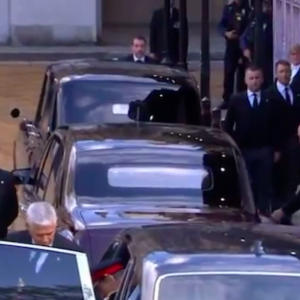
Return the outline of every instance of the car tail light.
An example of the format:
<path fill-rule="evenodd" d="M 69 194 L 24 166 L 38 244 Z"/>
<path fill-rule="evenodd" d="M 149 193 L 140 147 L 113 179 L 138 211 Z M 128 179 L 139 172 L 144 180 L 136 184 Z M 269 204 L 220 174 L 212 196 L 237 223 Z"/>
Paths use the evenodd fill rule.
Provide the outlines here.
<path fill-rule="evenodd" d="M 100 269 L 92 271 L 92 279 L 93 283 L 97 282 L 98 281 L 104 277 L 106 275 L 113 275 L 118 272 L 125 268 L 123 266 L 122 264 L 116 263 L 117 264 L 112 264 L 112 265 L 105 268 Z"/>

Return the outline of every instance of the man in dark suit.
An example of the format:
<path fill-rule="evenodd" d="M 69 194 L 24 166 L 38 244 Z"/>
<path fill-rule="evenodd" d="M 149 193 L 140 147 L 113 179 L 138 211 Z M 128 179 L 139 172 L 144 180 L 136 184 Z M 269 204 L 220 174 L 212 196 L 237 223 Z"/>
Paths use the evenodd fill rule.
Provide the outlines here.
<path fill-rule="evenodd" d="M 147 43 L 145 37 L 141 36 L 137 36 L 133 38 L 132 43 L 131 49 L 132 53 L 130 55 L 126 56 L 124 60 L 127 61 L 131 62 L 144 63 L 153 64 L 157 62 L 152 58 L 150 56 L 146 55 L 146 49 Z"/>
<path fill-rule="evenodd" d="M 14 179 L 10 172 L 0 169 L 0 239 L 5 239 L 6 237 L 8 228 L 18 216 L 18 200 L 16 190 L 14 183 Z"/>
<path fill-rule="evenodd" d="M 280 154 L 277 159 L 280 178 L 278 181 L 280 184 L 280 189 L 278 189 L 278 198 L 281 203 L 277 203 L 279 207 L 284 203 L 281 202 L 287 203 L 292 198 L 293 198 L 300 180 L 299 174 L 300 160 L 300 146 L 297 131 L 300 124 L 300 94 L 290 85 L 291 75 L 291 70 L 290 63 L 285 60 L 280 60 L 275 64 L 276 82 L 268 91 L 269 97 L 276 107 L 276 121 L 279 126 L 278 128 L 279 150 Z"/>
<path fill-rule="evenodd" d="M 290 53 L 291 71 L 292 71 L 291 76 L 291 80 L 290 85 L 293 90 L 295 90 L 300 91 L 300 44 L 297 44 L 291 48 Z"/>
<path fill-rule="evenodd" d="M 261 86 L 263 82 L 263 75 L 261 69 L 255 66 L 250 66 L 246 69 L 245 82 L 247 86 L 247 91 L 233 95 L 230 101 L 229 106 L 224 125 L 226 130 L 232 137 L 240 148 L 246 163 L 250 179 L 255 202 L 259 210 L 266 213 L 270 211 L 270 206 L 272 202 L 272 172 L 274 157 L 274 151 L 276 147 L 276 139 L 274 125 L 274 117 L 272 105 L 265 91 L 261 90 Z"/>
<path fill-rule="evenodd" d="M 154 58 L 160 61 L 164 58 L 164 54 L 169 50 L 169 57 L 172 62 L 176 64 L 179 59 L 179 31 L 180 25 L 179 14 L 179 10 L 175 6 L 175 0 L 170 0 L 170 23 L 168 27 L 170 42 L 169 49 L 166 49 L 165 34 L 165 23 L 164 25 L 165 16 L 164 7 L 154 11 L 151 19 L 150 28 L 150 51 Z M 186 61 L 188 50 L 188 23 L 187 18 L 184 22 L 183 27 L 186 31 L 186 35 L 187 39 L 184 43 L 185 53 L 185 57 L 184 61 Z"/>
<path fill-rule="evenodd" d="M 7 234 L 7 241 L 29 244 L 33 244 L 58 248 L 62 249 L 82 252 L 79 246 L 74 242 L 73 242 L 59 234 L 56 233 L 57 223 L 57 218 L 56 213 L 54 209 L 49 203 L 45 202 L 33 202 L 28 208 L 26 214 L 26 223 L 28 230 L 18 231 Z"/>

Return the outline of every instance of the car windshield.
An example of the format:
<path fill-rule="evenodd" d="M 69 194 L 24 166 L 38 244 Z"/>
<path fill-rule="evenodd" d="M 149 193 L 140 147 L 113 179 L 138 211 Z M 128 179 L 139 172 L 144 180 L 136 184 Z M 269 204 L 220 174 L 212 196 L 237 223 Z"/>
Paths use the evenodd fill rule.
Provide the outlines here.
<path fill-rule="evenodd" d="M 136 82 L 134 80 L 128 81 L 122 81 L 115 76 L 111 75 L 115 80 L 75 80 L 67 82 L 63 84 L 59 93 L 59 103 L 61 103 L 61 124 L 99 124 L 100 122 L 111 123 L 133 122 L 136 117 L 129 117 L 129 103 L 139 100 L 147 104 L 151 103 L 150 121 L 166 123 L 179 123 L 196 125 L 200 125 L 200 104 L 198 95 L 194 88 L 188 85 L 181 86 L 173 83 L 166 83 L 146 78 Z"/>
<path fill-rule="evenodd" d="M 227 274 L 204 274 L 184 275 L 176 274 L 163 278 L 156 286 L 156 295 L 154 300 L 166 300 L 170 299 L 175 300 L 271 300 L 295 300 L 298 296 L 300 292 L 300 279 L 299 274 L 247 273 L 237 273 Z"/>
<path fill-rule="evenodd" d="M 82 253 L 32 245 L 26 245 L 7 242 L 0 242 L 0 299 L 13 299 L 32 300 L 36 299 L 59 300 L 83 300 L 88 299 L 93 300 L 95 299 L 91 282 L 86 255 Z"/>
<path fill-rule="evenodd" d="M 241 208 L 241 196 L 236 163 L 232 155 L 224 155 L 218 152 L 207 155 L 201 151 L 184 145 L 171 146 L 139 147 L 134 147 L 134 142 L 128 144 L 120 142 L 120 149 L 97 149 L 85 151 L 77 151 L 76 156 L 74 187 L 77 198 L 84 204 L 94 204 L 103 202 L 146 201 L 166 201 L 173 205 L 177 203 L 181 205 L 191 204 L 201 205 L 206 204 L 217 207 L 223 206 Z"/>

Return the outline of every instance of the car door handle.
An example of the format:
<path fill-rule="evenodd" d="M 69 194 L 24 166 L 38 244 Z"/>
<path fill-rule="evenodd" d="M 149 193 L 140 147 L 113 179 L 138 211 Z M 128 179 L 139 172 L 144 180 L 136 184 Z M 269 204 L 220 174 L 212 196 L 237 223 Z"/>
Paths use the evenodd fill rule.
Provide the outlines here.
<path fill-rule="evenodd" d="M 36 137 L 40 137 L 40 134 L 36 132 L 32 131 L 29 131 L 28 134 L 29 136 Z"/>

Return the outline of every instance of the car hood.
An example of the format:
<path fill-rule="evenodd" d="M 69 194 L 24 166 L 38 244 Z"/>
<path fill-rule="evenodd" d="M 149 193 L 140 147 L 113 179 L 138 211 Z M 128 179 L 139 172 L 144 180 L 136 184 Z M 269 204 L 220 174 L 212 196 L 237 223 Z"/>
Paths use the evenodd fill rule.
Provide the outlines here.
<path fill-rule="evenodd" d="M 203 220 L 207 221 L 211 220 L 212 221 L 241 222 L 246 220 L 240 210 L 236 209 L 222 208 L 212 208 L 202 204 L 189 204 L 185 201 L 175 201 L 171 203 L 162 203 L 147 201 L 147 203 L 135 201 L 133 202 L 128 202 L 105 204 L 102 203 L 97 205 L 82 205 L 80 209 L 80 213 L 84 223 L 87 228 L 91 228 L 107 226 L 124 225 L 141 225 L 155 223 L 191 221 L 199 221 Z"/>

